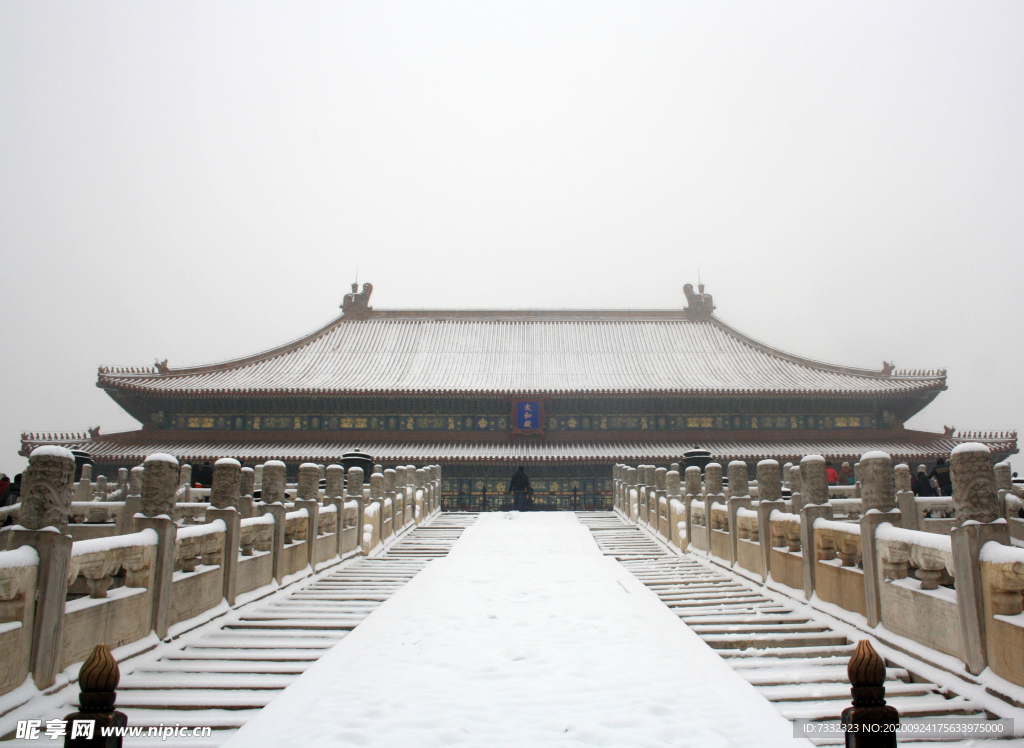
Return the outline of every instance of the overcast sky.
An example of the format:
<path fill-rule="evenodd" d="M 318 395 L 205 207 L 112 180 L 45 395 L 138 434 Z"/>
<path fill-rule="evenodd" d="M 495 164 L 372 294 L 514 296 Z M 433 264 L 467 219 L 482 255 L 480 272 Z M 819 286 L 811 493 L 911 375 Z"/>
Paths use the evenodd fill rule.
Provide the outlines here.
<path fill-rule="evenodd" d="M 94 385 L 99 365 L 199 364 L 256 352 L 299 336 L 330 320 L 354 276 L 374 284 L 374 307 L 681 307 L 682 285 L 701 276 L 726 322 L 772 345 L 816 359 L 864 367 L 949 368 L 949 389 L 907 425 L 924 429 L 1024 430 L 1020 296 L 1024 255 L 1024 5 L 1018 2 L 687 3 L 601 2 L 62 3 L 9 1 L 0 4 L 0 235 L 3 276 L 0 328 L 0 471 L 17 472 L 20 432 L 133 428 L 138 425 Z"/>

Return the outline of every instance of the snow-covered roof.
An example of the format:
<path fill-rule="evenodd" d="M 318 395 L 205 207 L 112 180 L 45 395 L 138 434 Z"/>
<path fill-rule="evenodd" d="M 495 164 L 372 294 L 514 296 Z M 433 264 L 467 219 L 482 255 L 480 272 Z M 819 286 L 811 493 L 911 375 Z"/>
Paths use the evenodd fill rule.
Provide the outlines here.
<path fill-rule="evenodd" d="M 194 438 L 162 438 L 159 433 L 138 431 L 91 438 L 84 434 L 23 434 L 23 451 L 41 443 L 55 443 L 89 452 L 98 463 L 114 464 L 137 463 L 153 452 L 168 452 L 184 462 L 210 461 L 227 455 L 248 462 L 262 462 L 273 459 L 291 463 L 307 462 L 322 463 L 340 462 L 341 456 L 356 447 L 380 462 L 424 463 L 589 462 L 672 462 L 696 445 L 709 450 L 717 461 L 771 459 L 796 462 L 809 453 L 831 459 L 857 457 L 874 450 L 882 450 L 898 462 L 908 460 L 928 461 L 947 456 L 960 444 L 968 441 L 985 443 L 994 455 L 1009 455 L 1017 452 L 1016 432 L 951 435 L 907 430 L 891 434 L 849 438 L 763 439 L 695 438 L 667 441 L 582 441 L 514 440 L 494 442 L 450 441 L 429 442 L 397 441 L 365 441 L 324 437 L 320 439 L 278 437 L 256 440 L 244 437 L 217 439 L 198 435 Z"/>
<path fill-rule="evenodd" d="M 828 364 L 785 353 L 742 334 L 709 313 L 697 314 L 684 310 L 415 311 L 370 309 L 354 318 L 343 315 L 305 337 L 253 356 L 205 366 L 171 369 L 164 363 L 155 368 L 100 368 L 97 385 L 112 391 L 160 394 L 325 394 L 342 395 L 409 394 L 502 395 L 613 394 L 825 394 L 896 395 L 945 389 L 945 370 L 895 372 L 890 365 L 876 371 Z"/>

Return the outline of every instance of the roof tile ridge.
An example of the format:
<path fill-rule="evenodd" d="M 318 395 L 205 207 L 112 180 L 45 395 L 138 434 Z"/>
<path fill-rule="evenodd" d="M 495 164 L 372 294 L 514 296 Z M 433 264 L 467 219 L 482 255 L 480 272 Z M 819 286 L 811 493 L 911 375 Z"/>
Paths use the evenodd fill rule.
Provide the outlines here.
<path fill-rule="evenodd" d="M 878 371 L 824 362 L 783 351 L 748 335 L 729 325 L 714 314 L 706 315 L 703 319 L 716 325 L 726 333 L 755 348 L 771 356 L 809 368 L 862 377 L 888 380 L 905 377 L 897 374 L 893 371 L 887 372 L 885 368 Z M 945 381 L 945 369 L 940 369 L 942 377 L 935 377 L 936 381 Z M 920 377 L 908 377 L 915 380 Z"/>
<path fill-rule="evenodd" d="M 100 367 L 99 374 L 100 379 L 110 380 L 121 376 L 144 377 L 156 379 L 162 379 L 208 373 L 217 371 L 242 368 L 260 362 L 274 359 L 301 348 L 326 334 L 343 322 L 349 322 L 353 320 L 345 320 L 344 315 L 339 315 L 315 330 L 291 341 L 258 353 L 234 359 L 189 367 L 175 368 L 168 367 L 164 373 L 153 367 L 145 367 L 145 371 L 138 367 Z"/>

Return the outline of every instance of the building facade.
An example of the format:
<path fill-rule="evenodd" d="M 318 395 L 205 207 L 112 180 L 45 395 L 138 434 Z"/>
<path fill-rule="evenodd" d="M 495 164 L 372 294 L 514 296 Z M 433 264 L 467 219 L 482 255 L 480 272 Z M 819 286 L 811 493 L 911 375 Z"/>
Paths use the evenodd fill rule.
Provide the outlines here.
<path fill-rule="evenodd" d="M 371 285 L 346 295 L 340 316 L 304 338 L 248 357 L 203 367 L 100 368 L 97 385 L 144 425 L 139 430 L 113 434 L 23 434 L 23 454 L 41 444 L 58 444 L 90 452 L 102 472 L 139 464 L 146 454 L 160 450 L 192 464 L 229 455 L 250 464 L 278 458 L 294 469 L 303 462 L 329 463 L 357 446 L 385 465 L 441 463 L 447 501 L 487 495 L 501 503 L 512 470 L 526 465 L 539 503 L 568 505 L 575 496 L 582 506 L 603 505 L 611 496 L 611 466 L 617 462 L 673 462 L 695 445 L 708 450 L 720 461 L 796 460 L 813 452 L 839 462 L 879 448 L 901 461 L 930 464 L 964 440 L 984 441 L 999 458 L 1017 452 L 1016 433 L 962 434 L 913 431 L 902 425 L 946 388 L 946 371 L 897 371 L 888 363 L 876 371 L 825 364 L 783 352 L 748 337 L 716 317 L 712 296 L 686 286 L 687 306 L 677 310 L 374 310 L 369 304 Z"/>

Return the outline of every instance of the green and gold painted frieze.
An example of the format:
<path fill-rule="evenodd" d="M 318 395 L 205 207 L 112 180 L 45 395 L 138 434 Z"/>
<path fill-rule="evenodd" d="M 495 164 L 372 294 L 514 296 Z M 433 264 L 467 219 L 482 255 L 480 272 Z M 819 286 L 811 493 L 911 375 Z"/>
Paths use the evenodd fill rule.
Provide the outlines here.
<path fill-rule="evenodd" d="M 481 415 L 291 415 L 273 414 L 239 415 L 177 414 L 160 420 L 157 426 L 185 430 L 223 430 L 346 431 L 407 431 L 509 432 L 511 426 L 509 416 Z M 735 414 L 661 415 L 550 415 L 544 421 L 548 432 L 650 431 L 731 430 L 796 430 L 871 429 L 892 426 L 891 415 L 884 411 L 879 417 L 872 413 L 815 415 L 811 414 L 790 415 L 764 414 L 739 415 Z"/>

